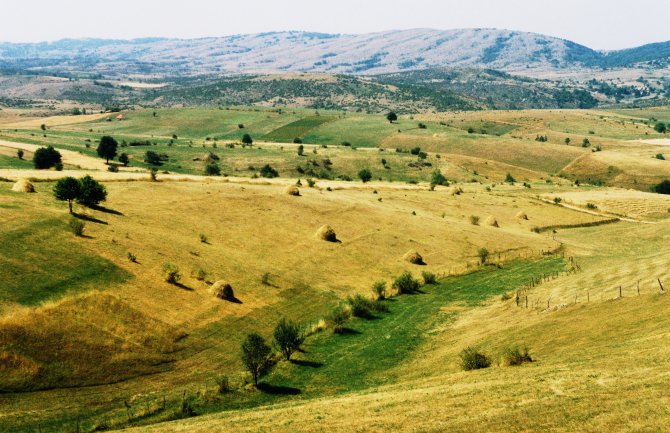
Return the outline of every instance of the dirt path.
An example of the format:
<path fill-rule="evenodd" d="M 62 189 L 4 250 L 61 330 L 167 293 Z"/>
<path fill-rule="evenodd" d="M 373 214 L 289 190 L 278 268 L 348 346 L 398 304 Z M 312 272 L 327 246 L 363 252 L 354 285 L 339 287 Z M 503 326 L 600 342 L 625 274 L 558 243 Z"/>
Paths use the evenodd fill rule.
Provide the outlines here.
<path fill-rule="evenodd" d="M 90 170 L 107 170 L 107 166 L 102 159 L 92 157 L 73 151 L 56 148 L 61 153 L 63 165 L 65 164 Z M 0 146 L 12 149 L 20 149 L 34 153 L 38 149 L 45 146 L 32 144 L 0 140 Z"/>

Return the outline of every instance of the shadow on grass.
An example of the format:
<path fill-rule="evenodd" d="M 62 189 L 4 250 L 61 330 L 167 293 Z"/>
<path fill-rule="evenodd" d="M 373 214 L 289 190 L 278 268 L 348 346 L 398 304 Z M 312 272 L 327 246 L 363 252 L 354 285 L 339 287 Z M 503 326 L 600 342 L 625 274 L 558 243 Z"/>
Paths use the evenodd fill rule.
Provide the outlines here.
<path fill-rule="evenodd" d="M 337 331 L 336 335 L 346 336 L 357 335 L 363 334 L 361 332 L 351 328 L 345 328 L 347 327 L 343 328 L 338 332 Z"/>
<path fill-rule="evenodd" d="M 88 206 L 92 209 L 100 212 L 123 216 L 123 215 L 124 214 L 119 211 L 102 206 L 96 205 L 92 205 L 94 206 Z"/>
<path fill-rule="evenodd" d="M 88 215 L 76 213 L 72 213 L 72 216 L 78 219 L 85 221 L 99 224 L 108 225 L 108 223 L 107 222 Z"/>
<path fill-rule="evenodd" d="M 301 393 L 300 389 L 292 387 L 282 386 L 277 386 L 265 383 L 260 383 L 256 386 L 258 390 L 267 394 L 276 395 L 298 395 Z"/>
<path fill-rule="evenodd" d="M 223 300 L 233 303 L 240 304 L 244 303 L 240 300 L 240 299 L 234 296 L 232 297 L 228 297 Z"/>
<path fill-rule="evenodd" d="M 171 284 L 181 289 L 188 291 L 194 291 L 194 289 L 181 283 L 177 282 Z"/>
<path fill-rule="evenodd" d="M 305 367 L 315 368 L 319 368 L 323 366 L 324 364 L 320 362 L 311 361 L 307 360 L 299 360 L 291 359 L 290 362 L 295 365 Z"/>

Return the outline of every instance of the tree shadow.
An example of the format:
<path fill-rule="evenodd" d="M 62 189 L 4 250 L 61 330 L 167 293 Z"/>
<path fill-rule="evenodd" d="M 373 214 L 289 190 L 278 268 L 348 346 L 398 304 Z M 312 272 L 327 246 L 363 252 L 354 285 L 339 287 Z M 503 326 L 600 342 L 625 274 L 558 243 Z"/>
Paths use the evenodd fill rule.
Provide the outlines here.
<path fill-rule="evenodd" d="M 337 333 L 338 335 L 347 336 L 358 335 L 362 334 L 361 332 L 351 328 L 345 328 L 347 327 L 343 328 Z"/>
<path fill-rule="evenodd" d="M 181 289 L 188 291 L 194 291 L 194 289 L 179 282 L 174 282 L 176 283 L 171 283 L 175 286 Z"/>
<path fill-rule="evenodd" d="M 237 304 L 241 304 L 243 303 L 241 300 L 234 296 L 230 297 L 227 297 L 222 300 L 224 300 L 233 303 Z"/>
<path fill-rule="evenodd" d="M 324 364 L 320 362 L 305 360 L 299 360 L 291 359 L 290 362 L 295 365 L 301 366 L 303 367 L 318 368 L 322 367 Z"/>
<path fill-rule="evenodd" d="M 264 382 L 258 384 L 257 387 L 258 390 L 267 394 L 276 395 L 299 395 L 301 392 L 301 390 L 297 388 L 284 386 L 278 386 L 269 384 Z"/>
<path fill-rule="evenodd" d="M 76 213 L 72 213 L 72 216 L 78 219 L 83 220 L 89 222 L 105 225 L 109 225 L 108 224 L 107 222 L 85 214 Z"/>
<path fill-rule="evenodd" d="M 91 205 L 93 206 L 88 206 L 92 209 L 101 212 L 106 213 L 123 216 L 124 214 L 119 211 L 102 206 L 98 205 Z"/>

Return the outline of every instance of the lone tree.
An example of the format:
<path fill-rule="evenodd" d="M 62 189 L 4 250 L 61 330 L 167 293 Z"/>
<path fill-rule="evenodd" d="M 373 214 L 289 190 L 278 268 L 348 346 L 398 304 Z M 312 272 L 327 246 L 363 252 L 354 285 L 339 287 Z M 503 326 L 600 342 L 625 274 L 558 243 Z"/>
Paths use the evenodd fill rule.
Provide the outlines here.
<path fill-rule="evenodd" d="M 24 155 L 24 151 L 22 149 L 18 149 L 17 151 L 17 155 L 18 159 L 22 160 Z"/>
<path fill-rule="evenodd" d="M 568 137 L 566 137 L 564 141 L 566 145 L 569 145 L 571 143 L 571 139 Z"/>
<path fill-rule="evenodd" d="M 98 182 L 89 175 L 85 175 L 79 182 L 80 186 L 80 192 L 78 197 L 76 198 L 77 202 L 86 206 L 91 207 L 98 205 L 101 202 L 106 200 L 107 195 L 106 188 L 102 184 Z"/>
<path fill-rule="evenodd" d="M 162 164 L 160 156 L 157 152 L 149 150 L 145 152 L 144 161 L 145 162 L 151 165 L 155 165 L 157 166 Z"/>
<path fill-rule="evenodd" d="M 285 360 L 289 361 L 293 352 L 298 349 L 304 340 L 301 330 L 298 324 L 284 318 L 282 318 L 274 329 L 274 340 L 276 345 L 280 350 Z"/>
<path fill-rule="evenodd" d="M 33 162 L 36 169 L 48 169 L 57 165 L 61 163 L 61 154 L 51 146 L 47 146 L 49 147 L 37 149 L 34 154 L 33 158 Z"/>
<path fill-rule="evenodd" d="M 359 178 L 365 183 L 371 180 L 372 178 L 372 173 L 367 169 L 363 169 L 358 172 L 358 174 Z"/>
<path fill-rule="evenodd" d="M 398 118 L 395 112 L 392 111 L 387 114 L 386 119 L 391 123 L 392 123 L 398 119 Z"/>
<path fill-rule="evenodd" d="M 267 372 L 269 365 L 269 356 L 271 352 L 271 348 L 266 343 L 262 336 L 256 333 L 249 333 L 241 346 L 241 357 L 246 369 L 252 374 L 255 385 L 258 385 L 258 378 Z"/>
<path fill-rule="evenodd" d="M 119 162 L 123 164 L 124 167 L 128 166 L 129 162 L 129 156 L 125 153 L 121 153 L 118 158 Z"/>
<path fill-rule="evenodd" d="M 117 154 L 118 143 L 113 137 L 109 136 L 103 136 L 100 140 L 99 144 L 97 148 L 97 154 L 101 157 L 106 159 L 106 163 L 109 164 L 109 160 L 114 158 Z"/>
<path fill-rule="evenodd" d="M 655 124 L 654 128 L 656 132 L 664 134 L 667 132 L 667 126 L 665 123 L 661 122 Z"/>
<path fill-rule="evenodd" d="M 301 144 L 300 144 L 297 149 L 297 153 L 299 156 L 303 156 L 304 154 L 304 146 Z"/>
<path fill-rule="evenodd" d="M 251 136 L 248 134 L 244 134 L 241 141 L 242 141 L 243 144 L 247 145 L 251 145 L 253 144 L 253 140 Z"/>
<path fill-rule="evenodd" d="M 66 177 L 59 180 L 55 185 L 53 191 L 54 195 L 56 199 L 64 201 L 68 201 L 69 207 L 69 213 L 72 214 L 73 212 L 72 204 L 74 200 L 78 198 L 81 190 L 79 181 L 73 177 Z"/>

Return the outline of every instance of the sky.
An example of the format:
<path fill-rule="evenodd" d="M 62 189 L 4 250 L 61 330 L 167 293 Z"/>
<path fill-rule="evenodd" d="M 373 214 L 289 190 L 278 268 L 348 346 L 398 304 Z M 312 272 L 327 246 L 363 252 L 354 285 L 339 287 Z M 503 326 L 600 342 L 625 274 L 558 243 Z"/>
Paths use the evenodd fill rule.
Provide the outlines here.
<path fill-rule="evenodd" d="M 364 33 L 387 30 L 418 28 L 450 29 L 459 28 L 498 28 L 535 32 L 568 39 L 595 49 L 619 49 L 670 40 L 670 26 L 666 23 L 670 12 L 670 0 L 639 0 L 617 6 L 618 0 L 498 0 L 329 0 L 186 0 L 111 0 L 100 2 L 92 0 L 2 0 L 1 13 L 4 18 L 0 27 L 0 42 L 32 42 L 85 37 L 123 39 L 142 37 L 165 37 L 188 38 L 289 30 L 299 30 L 329 33 Z"/>

